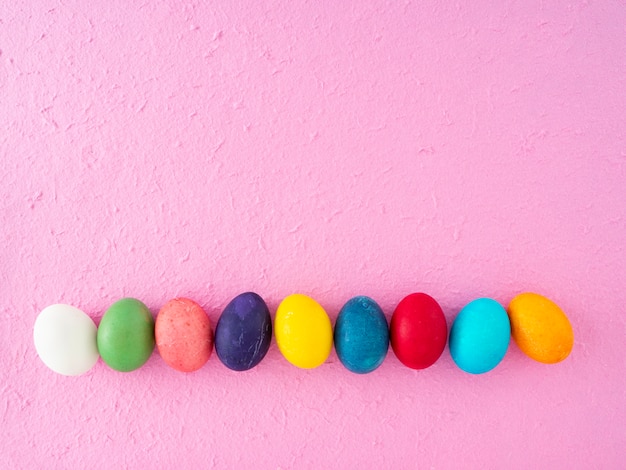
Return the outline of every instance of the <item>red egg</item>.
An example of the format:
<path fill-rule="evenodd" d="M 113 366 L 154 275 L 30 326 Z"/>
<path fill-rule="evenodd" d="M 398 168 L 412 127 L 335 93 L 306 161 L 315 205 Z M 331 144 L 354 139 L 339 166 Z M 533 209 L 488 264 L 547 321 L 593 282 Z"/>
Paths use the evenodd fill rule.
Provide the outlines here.
<path fill-rule="evenodd" d="M 404 365 L 413 369 L 424 369 L 435 363 L 441 355 L 445 347 L 447 339 L 447 323 L 441 307 L 433 298 L 424 293 L 413 293 L 402 299 L 393 313 L 390 325 L 391 344 L 395 354 Z"/>

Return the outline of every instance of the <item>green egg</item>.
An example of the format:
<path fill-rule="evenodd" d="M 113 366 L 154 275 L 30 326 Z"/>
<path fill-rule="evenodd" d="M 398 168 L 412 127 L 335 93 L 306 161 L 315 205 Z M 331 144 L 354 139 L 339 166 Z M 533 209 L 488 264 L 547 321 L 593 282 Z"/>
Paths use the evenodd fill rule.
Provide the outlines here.
<path fill-rule="evenodd" d="M 152 353 L 155 345 L 154 330 L 154 320 L 148 308 L 141 301 L 131 298 L 124 298 L 114 303 L 104 314 L 97 331 L 97 344 L 100 355 L 106 364 L 113 369 L 122 372 L 127 372 L 135 370 L 142 366 L 148 360 Z"/>

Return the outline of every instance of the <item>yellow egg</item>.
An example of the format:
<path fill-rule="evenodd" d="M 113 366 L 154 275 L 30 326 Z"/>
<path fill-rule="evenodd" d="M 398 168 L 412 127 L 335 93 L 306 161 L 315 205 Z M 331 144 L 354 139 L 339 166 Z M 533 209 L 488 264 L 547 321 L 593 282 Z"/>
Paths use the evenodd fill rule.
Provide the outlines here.
<path fill-rule="evenodd" d="M 572 327 L 567 317 L 555 303 L 543 296 L 533 293 L 524 293 L 516 296 L 509 304 L 508 312 L 511 323 L 511 334 L 521 350 L 532 359 L 544 363 L 556 363 L 565 359 L 570 353 L 573 347 L 574 336 Z"/>
<path fill-rule="evenodd" d="M 275 320 L 275 334 L 278 347 L 285 358 L 292 364 L 300 368 L 307 369 L 315 368 L 325 362 L 331 352 L 333 335 L 331 322 L 325 310 L 313 299 L 303 294 L 292 294 L 284 299 L 278 307 Z"/>

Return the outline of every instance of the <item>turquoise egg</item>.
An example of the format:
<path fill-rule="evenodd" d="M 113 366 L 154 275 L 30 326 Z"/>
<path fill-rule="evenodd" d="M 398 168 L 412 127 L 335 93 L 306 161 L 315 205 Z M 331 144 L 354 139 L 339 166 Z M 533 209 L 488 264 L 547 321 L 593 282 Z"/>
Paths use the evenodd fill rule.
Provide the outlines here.
<path fill-rule="evenodd" d="M 349 370 L 356 373 L 363 374 L 371 372 L 380 366 L 386 357 L 389 345 L 389 331 L 387 321 L 382 310 L 374 300 L 365 296 L 358 296 L 349 300 L 341 309 L 335 324 L 334 337 L 335 348 L 338 356 L 343 365 Z"/>
<path fill-rule="evenodd" d="M 494 300 L 489 298 L 479 298 L 466 305 L 460 312 L 454 321 L 450 332 L 449 345 L 451 356 L 459 368 L 466 372 L 474 374 L 480 374 L 490 371 L 500 363 L 506 354 L 510 340 L 511 330 L 509 318 L 504 307 Z"/>

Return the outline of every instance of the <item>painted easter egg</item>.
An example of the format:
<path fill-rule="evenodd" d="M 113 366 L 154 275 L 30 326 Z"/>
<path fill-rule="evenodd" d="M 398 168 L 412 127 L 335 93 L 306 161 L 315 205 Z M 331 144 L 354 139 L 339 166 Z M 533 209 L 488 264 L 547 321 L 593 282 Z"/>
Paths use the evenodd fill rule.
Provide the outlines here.
<path fill-rule="evenodd" d="M 508 311 L 511 324 L 511 333 L 515 341 L 523 352 L 534 360 L 544 363 L 556 363 L 565 359 L 570 353 L 573 347 L 574 335 L 570 321 L 562 310 L 553 302 L 547 298 L 535 293 L 523 293 L 518 295 L 510 302 Z"/>
<path fill-rule="evenodd" d="M 217 324 L 215 335 L 215 346 L 218 357 L 225 366 L 234 371 L 244 371 L 252 368 L 259 364 L 269 350 L 272 334 L 272 326 L 270 312 L 265 302 L 257 293 L 247 292 L 237 296 L 231 300 L 222 313 Z"/>
<path fill-rule="evenodd" d="M 155 324 L 155 340 L 160 355 L 169 366 L 181 372 L 192 372 L 201 368 L 208 360 L 212 352 L 213 344 L 212 330 L 209 318 L 201 306 L 192 300 L 184 298 L 176 298 L 167 302 L 158 313 Z"/>
<path fill-rule="evenodd" d="M 331 352 L 333 339 L 332 325 L 326 311 L 313 299 L 303 294 L 292 294 L 284 299 L 277 309 L 275 321 L 275 332 L 277 344 L 284 357 L 295 366 L 306 369 L 315 368 L 325 362 Z"/>
<path fill-rule="evenodd" d="M 41 311 L 36 320 L 34 326 L 33 338 L 36 351 L 43 363 L 53 371 L 63 375 L 72 376 L 80 375 L 90 370 L 96 363 L 99 357 L 96 340 L 97 330 L 96 326 L 92 319 L 81 310 L 73 306 L 62 304 L 55 304 L 47 307 Z"/>
<path fill-rule="evenodd" d="M 445 317 L 441 308 L 434 298 L 424 293 L 414 293 L 403 298 L 396 308 L 392 316 L 390 326 L 390 334 L 392 347 L 399 360 L 406 366 L 413 369 L 423 369 L 429 367 L 437 361 L 445 348 L 447 337 L 447 325 Z"/>
<path fill-rule="evenodd" d="M 387 321 L 382 310 L 374 300 L 365 296 L 358 296 L 349 300 L 340 311 L 335 324 L 334 335 L 334 342 L 337 355 L 344 366 L 349 370 L 356 373 L 363 374 L 371 372 L 381 365 L 387 354 L 389 343 L 389 335 Z"/>
<path fill-rule="evenodd" d="M 97 341 L 99 352 L 104 362 L 114 370 L 125 372 L 132 371 L 142 366 L 149 358 L 154 348 L 155 343 L 154 334 L 154 321 L 148 308 L 139 300 L 132 298 L 124 298 L 111 305 L 104 315 L 98 328 Z"/>
<path fill-rule="evenodd" d="M 479 298 L 467 304 L 460 312 L 454 320 L 450 333 L 449 345 L 452 358 L 458 367 L 467 373 L 478 374 L 490 371 L 500 363 L 506 354 L 510 340 L 510 323 L 505 309 L 495 300 L 488 298 Z"/>

